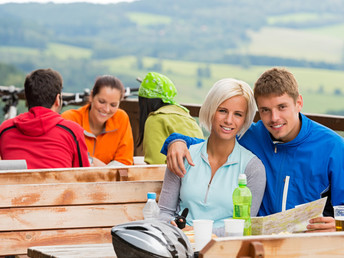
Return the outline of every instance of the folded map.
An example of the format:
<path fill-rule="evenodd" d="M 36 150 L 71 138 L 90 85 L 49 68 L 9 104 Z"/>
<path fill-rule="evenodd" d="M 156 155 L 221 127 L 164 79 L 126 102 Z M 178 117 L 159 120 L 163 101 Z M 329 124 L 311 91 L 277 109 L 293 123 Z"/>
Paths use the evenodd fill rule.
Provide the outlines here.
<path fill-rule="evenodd" d="M 260 217 L 251 217 L 252 225 L 252 235 L 261 235 L 278 234 L 282 232 L 296 233 L 305 231 L 307 230 L 306 226 L 310 223 L 308 221 L 312 218 L 323 216 L 322 215 L 323 210 L 326 203 L 327 197 L 323 198 L 315 201 L 300 205 L 292 209 L 266 216 Z"/>

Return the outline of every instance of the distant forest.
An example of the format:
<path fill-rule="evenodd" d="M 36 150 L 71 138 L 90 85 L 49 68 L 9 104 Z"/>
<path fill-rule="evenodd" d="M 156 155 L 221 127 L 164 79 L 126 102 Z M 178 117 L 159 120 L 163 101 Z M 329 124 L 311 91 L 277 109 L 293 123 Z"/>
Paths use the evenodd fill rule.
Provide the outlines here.
<path fill-rule="evenodd" d="M 130 3 L 123 3 L 104 5 L 98 5 L 86 3 L 62 4 L 40 4 L 36 3 L 22 4 L 6 4 L 0 5 L 0 41 L 2 46 L 19 46 L 45 49 L 49 42 L 54 42 L 92 49 L 92 59 L 99 59 L 115 57 L 126 55 L 147 56 L 158 58 L 221 63 L 238 64 L 243 63 L 243 57 L 238 54 L 225 54 L 228 49 L 235 49 L 249 41 L 248 30 L 256 30 L 268 25 L 267 17 L 276 15 L 297 13 L 323 13 L 328 15 L 320 20 L 311 19 L 296 23 L 292 21 L 280 22 L 273 25 L 288 28 L 307 28 L 344 23 L 344 1 L 330 0 L 326 1 L 320 0 L 259 1 L 253 0 L 214 0 L 210 1 L 188 0 L 143 0 Z M 276 64 L 335 69 L 339 69 L 339 65 L 333 64 L 321 63 L 275 57 L 253 56 L 245 56 L 244 61 L 254 65 L 264 65 Z"/>
<path fill-rule="evenodd" d="M 64 79 L 65 90 L 79 92 L 86 88 L 90 88 L 97 75 L 109 73 L 115 74 L 127 85 L 137 87 L 136 76 L 152 70 L 165 72 L 177 78 L 190 87 L 194 87 L 196 91 L 190 89 L 194 98 L 200 99 L 206 93 L 193 94 L 199 90 L 207 91 L 201 85 L 210 85 L 214 70 L 210 69 L 213 64 L 230 64 L 247 69 L 253 66 L 278 66 L 313 68 L 337 71 L 344 71 L 344 38 L 342 47 L 337 47 L 334 54 L 340 57 L 337 61 L 313 59 L 295 56 L 271 54 L 268 48 L 261 54 L 253 52 L 240 51 L 251 44 L 251 32 L 258 32 L 266 28 L 290 29 L 303 32 L 309 30 L 344 26 L 344 1 L 332 0 L 290 0 L 286 1 L 224 0 L 201 1 L 197 0 L 140 0 L 134 2 L 102 5 L 87 3 L 58 4 L 50 3 L 46 4 L 32 3 L 22 4 L 16 3 L 0 4 L 0 85 L 15 85 L 22 88 L 25 74 L 37 68 L 50 67 L 61 72 Z M 162 67 L 166 60 L 192 62 L 198 67 L 193 70 L 177 73 L 175 67 L 166 69 Z M 112 67 L 114 60 L 135 58 L 134 64 L 122 69 Z M 315 82 L 310 87 L 313 93 L 318 89 L 326 88 L 327 84 Z M 344 93 L 339 86 L 330 86 L 335 95 L 340 96 Z M 296 37 L 292 37 L 288 40 L 289 46 L 300 39 Z M 332 113 L 338 112 L 334 107 Z M 193 101 L 190 96 L 187 101 Z"/>

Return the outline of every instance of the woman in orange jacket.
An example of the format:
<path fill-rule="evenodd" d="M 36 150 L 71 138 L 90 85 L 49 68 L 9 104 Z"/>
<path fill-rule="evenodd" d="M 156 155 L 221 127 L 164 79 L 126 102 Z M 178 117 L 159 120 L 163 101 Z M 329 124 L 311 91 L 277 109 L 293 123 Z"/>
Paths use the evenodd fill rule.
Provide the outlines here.
<path fill-rule="evenodd" d="M 116 77 L 108 75 L 104 75 L 97 78 L 89 98 L 90 103 L 78 109 L 73 109 L 65 111 L 62 115 L 63 118 L 76 122 L 84 128 L 84 134 L 89 154 L 90 164 L 94 166 L 104 166 L 113 161 L 116 164 L 132 165 L 134 149 L 132 131 L 129 118 L 125 111 L 119 108 L 120 102 L 124 95 L 124 87 L 121 81 Z"/>

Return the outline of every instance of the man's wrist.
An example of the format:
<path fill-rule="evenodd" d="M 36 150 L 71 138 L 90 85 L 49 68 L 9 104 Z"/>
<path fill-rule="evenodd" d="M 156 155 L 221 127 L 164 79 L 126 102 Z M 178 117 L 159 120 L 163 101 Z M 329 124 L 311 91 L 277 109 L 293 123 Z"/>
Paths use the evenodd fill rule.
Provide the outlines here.
<path fill-rule="evenodd" d="M 185 144 L 186 145 L 187 145 L 186 141 L 182 139 L 174 139 L 176 140 L 172 140 L 168 145 L 167 148 L 168 150 L 171 145 L 172 144 L 176 142 L 184 142 Z"/>

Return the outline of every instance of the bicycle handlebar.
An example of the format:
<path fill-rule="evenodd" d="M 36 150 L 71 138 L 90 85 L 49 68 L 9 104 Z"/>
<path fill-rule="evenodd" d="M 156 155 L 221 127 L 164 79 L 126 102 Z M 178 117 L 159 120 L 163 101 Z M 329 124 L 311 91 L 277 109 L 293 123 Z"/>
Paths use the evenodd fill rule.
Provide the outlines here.
<path fill-rule="evenodd" d="M 63 106 L 74 105 L 79 105 L 87 102 L 90 95 L 90 91 L 89 89 L 85 89 L 83 93 L 62 93 Z M 124 99 L 126 99 L 127 97 L 134 96 L 138 96 L 135 94 L 132 93 L 134 92 L 138 92 L 139 88 L 133 88 L 127 87 L 125 88 Z"/>
<path fill-rule="evenodd" d="M 76 104 L 80 104 L 86 102 L 87 102 L 88 98 L 90 94 L 90 90 L 85 88 L 83 93 L 62 93 L 62 106 L 66 106 Z"/>
<path fill-rule="evenodd" d="M 17 110 L 16 106 L 17 106 L 19 100 L 25 100 L 25 95 L 24 88 L 18 88 L 12 85 L 8 86 L 0 86 L 0 96 L 2 101 L 6 104 L 3 109 L 5 113 L 5 118 L 7 119 L 16 116 Z M 90 90 L 86 88 L 83 93 L 62 93 L 62 106 L 75 105 L 80 105 L 87 102 L 90 95 Z M 124 99 L 125 99 L 131 96 L 137 96 L 137 94 L 133 94 L 134 92 L 138 92 L 140 88 L 125 87 Z M 135 79 L 141 84 L 142 80 L 139 76 Z"/>
<path fill-rule="evenodd" d="M 24 93 L 24 88 L 18 88 L 13 85 L 9 85 L 11 86 L 0 86 L 0 96 L 16 94 L 19 94 Z"/>
<path fill-rule="evenodd" d="M 22 88 L 16 88 L 16 87 L 12 85 L 10 86 L 0 86 L 0 93 L 1 99 L 5 104 L 3 108 L 4 114 L 4 119 L 6 120 L 15 117 L 17 114 L 17 106 L 19 99 L 19 95 L 23 95 L 24 93 L 24 89 Z"/>

